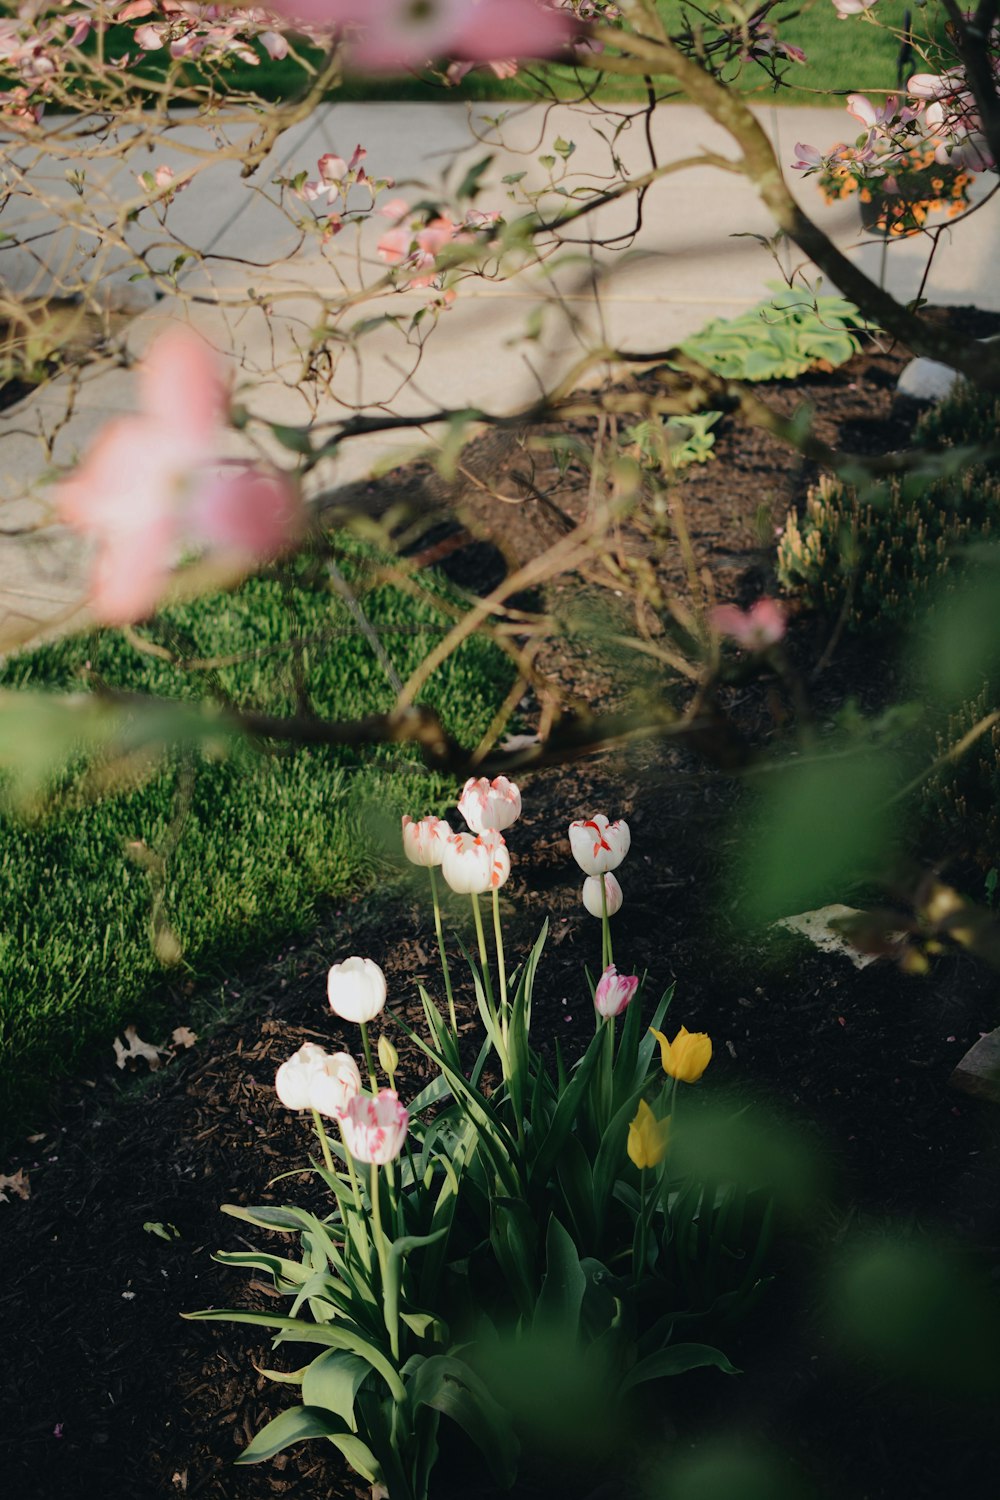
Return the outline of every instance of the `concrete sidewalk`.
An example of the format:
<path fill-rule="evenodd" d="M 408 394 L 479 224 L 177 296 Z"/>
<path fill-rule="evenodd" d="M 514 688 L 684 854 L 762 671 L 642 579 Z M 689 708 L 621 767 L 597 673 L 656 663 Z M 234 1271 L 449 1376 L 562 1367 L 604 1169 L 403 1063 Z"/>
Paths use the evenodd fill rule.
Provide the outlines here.
<path fill-rule="evenodd" d="M 738 175 L 697 164 L 652 185 L 636 228 L 634 197 L 593 211 L 573 226 L 574 244 L 541 265 L 506 280 L 469 278 L 435 328 L 409 321 L 429 295 L 403 291 L 373 298 L 385 271 L 374 247 L 387 222 L 379 217 L 324 244 L 295 225 L 312 211 L 294 198 L 281 205 L 274 177 L 316 172 L 316 160 L 329 150 L 347 158 L 360 141 L 370 176 L 395 179 L 394 197 L 447 200 L 470 166 L 489 156 L 476 206 L 517 214 L 503 177 L 524 172 L 521 185 L 544 186 L 549 170 L 537 160 L 559 139 L 575 146 L 565 166 L 565 188 L 599 188 L 613 177 L 616 154 L 634 177 L 648 171 L 652 161 L 637 112 L 626 107 L 596 116 L 568 107 L 381 104 L 332 104 L 281 137 L 265 164 L 248 179 L 241 178 L 238 131 L 230 158 L 198 176 L 168 209 L 166 234 L 147 208 L 127 230 L 127 244 L 98 243 L 82 208 L 65 224 L 60 209 L 74 204 L 63 161 L 36 153 L 30 181 L 42 175 L 53 209 L 47 215 L 25 198 L 23 222 L 4 216 L 9 240 L 0 248 L 0 276 L 16 287 L 57 288 L 87 250 L 111 294 L 146 295 L 147 305 L 130 321 L 123 339 L 130 355 L 141 354 L 165 322 L 181 316 L 204 333 L 232 364 L 236 394 L 256 418 L 285 423 L 333 423 L 358 410 L 409 413 L 474 404 L 499 413 L 515 410 L 571 368 L 586 348 L 598 343 L 632 351 L 663 350 L 717 316 L 732 315 L 764 298 L 780 271 L 764 244 L 775 228 L 750 184 Z M 63 629 L 85 595 L 86 562 L 79 542 L 51 525 L 44 499 L 54 469 L 71 463 L 107 419 L 132 405 L 135 379 L 110 358 L 55 380 L 0 416 L 0 637 L 42 621 Z M 995 199 L 957 232 L 942 235 L 923 294 L 934 302 L 1000 308 L 1000 204 Z M 862 236 L 854 200 L 825 207 L 813 181 L 786 171 L 804 207 L 868 273 L 906 301 L 916 295 L 926 266 L 928 241 L 918 238 L 888 247 Z M 137 195 L 136 173 L 163 164 L 187 168 L 202 128 L 188 120 L 133 161 L 108 161 L 100 179 L 89 178 L 86 208 L 92 218 Z M 653 119 L 652 144 L 658 162 L 735 153 L 730 139 L 692 106 L 662 106 Z M 798 140 L 825 147 L 854 133 L 845 110 L 761 110 L 782 164 L 791 163 Z M 316 480 L 325 489 L 358 480 L 414 451 L 414 434 L 374 434 L 350 442 Z M 153 303 L 146 283 L 127 282 L 138 254 L 161 263 L 172 235 L 192 254 L 179 274 L 182 297 Z M 331 302 L 360 287 L 362 300 L 349 307 L 334 340 L 318 352 L 314 336 Z M 385 320 L 358 340 L 350 325 L 380 315 Z"/>

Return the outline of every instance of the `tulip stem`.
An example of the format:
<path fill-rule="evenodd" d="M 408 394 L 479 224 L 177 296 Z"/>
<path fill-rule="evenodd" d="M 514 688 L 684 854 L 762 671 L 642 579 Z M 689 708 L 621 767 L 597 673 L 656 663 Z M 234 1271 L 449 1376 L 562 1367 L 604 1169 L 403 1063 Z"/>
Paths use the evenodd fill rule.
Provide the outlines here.
<path fill-rule="evenodd" d="M 372 1093 L 374 1096 L 379 1093 L 378 1087 L 366 1022 L 363 1021 L 359 1023 Z"/>
<path fill-rule="evenodd" d="M 331 1174 L 335 1170 L 328 1139 L 321 1117 L 314 1107 L 311 1111 L 314 1123 L 320 1143 L 326 1168 Z"/>
<path fill-rule="evenodd" d="M 645 1268 L 647 1237 L 646 1210 L 646 1179 L 647 1173 L 645 1169 L 640 1169 L 640 1201 L 638 1247 L 638 1254 L 633 1261 L 633 1285 L 637 1286 Z"/>
<path fill-rule="evenodd" d="M 599 877 L 601 890 L 602 908 L 602 971 L 613 965 L 613 955 L 607 897 L 606 876 L 602 873 Z"/>
<path fill-rule="evenodd" d="M 476 928 L 480 960 L 485 994 L 494 1030 L 498 1055 L 500 1060 L 504 1078 L 509 1080 L 510 1066 L 509 1054 L 507 1049 L 506 1026 L 499 1025 L 491 980 L 486 943 L 479 901 L 477 893 L 472 893 L 471 898 Z M 518 1127 L 519 1139 L 522 1132 L 522 1124 L 518 1115 Z"/>
<path fill-rule="evenodd" d="M 429 867 L 436 932 L 439 949 L 453 1035 L 457 1038 L 458 1034 L 457 1021 L 449 968 L 444 941 L 440 903 L 434 866 Z"/>
<path fill-rule="evenodd" d="M 352 1155 L 347 1145 L 342 1123 L 338 1121 L 341 1139 L 356 1210 L 360 1215 L 362 1208 L 359 1185 Z"/>
<path fill-rule="evenodd" d="M 388 1305 L 386 1300 L 387 1280 L 387 1263 L 385 1239 L 382 1227 L 380 1196 L 377 1163 L 371 1162 L 370 1193 L 375 1238 L 381 1273 L 383 1305 L 387 1315 Z M 387 1317 L 386 1326 L 389 1333 L 392 1354 L 394 1359 L 399 1360 L 398 1320 L 391 1325 Z"/>
<path fill-rule="evenodd" d="M 471 898 L 475 922 L 479 954 L 483 978 L 484 988 L 491 1014 L 496 1020 L 496 1009 L 490 973 L 485 937 L 480 908 L 478 894 L 473 892 Z"/>
<path fill-rule="evenodd" d="M 508 1039 L 508 1003 L 504 948 L 501 927 L 498 889 L 494 888 L 492 894 L 493 917 L 498 966 L 498 972 L 501 1006 L 501 1031 L 506 1046 Z"/>

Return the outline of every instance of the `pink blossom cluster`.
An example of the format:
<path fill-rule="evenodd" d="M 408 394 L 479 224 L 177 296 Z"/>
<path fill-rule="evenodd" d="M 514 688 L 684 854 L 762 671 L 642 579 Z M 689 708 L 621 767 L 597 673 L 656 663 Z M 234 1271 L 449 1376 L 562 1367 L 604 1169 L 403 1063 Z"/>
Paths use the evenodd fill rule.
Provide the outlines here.
<path fill-rule="evenodd" d="M 892 169 L 917 147 L 925 148 L 939 165 L 975 173 L 996 169 L 977 106 L 963 69 L 954 67 L 939 74 L 915 73 L 908 80 L 902 98 L 890 94 L 882 104 L 874 104 L 862 94 L 849 94 L 846 108 L 865 129 L 852 147 L 841 143 L 826 153 L 806 143 L 797 144 L 793 168 L 808 173 L 847 170 L 860 182 L 880 178 L 880 187 L 891 194 L 897 190 Z M 995 85 L 1000 90 L 1000 27 L 994 27 L 986 46 Z M 876 0 L 833 0 L 841 19 L 869 10 Z"/>
<path fill-rule="evenodd" d="M 193 0 L 125 0 L 114 17 L 118 24 L 140 20 L 133 33 L 138 55 L 166 49 L 173 59 L 189 59 L 205 56 L 232 56 L 249 65 L 258 65 L 261 57 L 248 42 L 255 37 L 270 57 L 279 60 L 288 55 L 288 42 L 278 29 L 283 23 L 274 12 L 259 8 L 240 8 L 214 4 L 202 5 Z"/>
<path fill-rule="evenodd" d="M 425 214 L 412 212 L 405 200 L 398 198 L 388 201 L 378 212 L 393 222 L 393 227 L 383 233 L 377 243 L 377 253 L 386 264 L 406 273 L 405 283 L 412 288 L 424 288 L 434 285 L 439 274 L 438 258 L 448 246 L 474 243 L 477 236 L 501 222 L 499 212 L 468 209 L 463 220 L 456 222 L 445 213 L 429 219 Z"/>

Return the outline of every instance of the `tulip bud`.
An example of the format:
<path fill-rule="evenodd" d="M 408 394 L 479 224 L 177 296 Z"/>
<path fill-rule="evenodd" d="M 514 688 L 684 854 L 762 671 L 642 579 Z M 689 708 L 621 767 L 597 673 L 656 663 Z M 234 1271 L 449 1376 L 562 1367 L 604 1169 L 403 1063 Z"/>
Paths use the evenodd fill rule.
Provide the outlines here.
<path fill-rule="evenodd" d="M 580 867 L 590 876 L 597 876 L 616 869 L 628 853 L 630 846 L 630 833 L 627 823 L 622 820 L 611 823 L 605 815 L 597 814 L 592 819 L 576 821 L 569 826 L 569 837 L 573 855 Z"/>
<path fill-rule="evenodd" d="M 340 1117 L 340 1123 L 346 1147 L 356 1161 L 383 1165 L 399 1156 L 407 1133 L 409 1117 L 408 1112 L 400 1103 L 397 1094 L 391 1090 L 381 1090 L 376 1097 L 362 1092 L 350 1100 Z"/>
<path fill-rule="evenodd" d="M 596 987 L 594 1001 L 597 1012 L 605 1019 L 621 1014 L 633 998 L 639 986 L 639 976 L 620 975 L 617 971 L 616 966 L 612 964 L 604 972 Z"/>
<path fill-rule="evenodd" d="M 640 1099 L 636 1116 L 629 1124 L 627 1150 L 630 1160 L 641 1170 L 657 1166 L 662 1160 L 666 1151 L 669 1127 L 668 1120 L 659 1121 L 645 1099 Z"/>
<path fill-rule="evenodd" d="M 452 890 L 460 894 L 479 894 L 503 885 L 510 874 L 510 859 L 503 836 L 496 830 L 486 830 L 482 835 L 475 835 L 468 833 L 454 835 L 447 841 L 442 867 L 444 878 Z"/>
<path fill-rule="evenodd" d="M 418 821 L 412 820 L 407 814 L 402 819 L 403 848 L 406 856 L 413 864 L 424 867 L 441 866 L 446 841 L 452 831 L 446 821 L 432 815 Z"/>
<path fill-rule="evenodd" d="M 342 1019 L 360 1024 L 369 1022 L 383 1010 L 386 1001 L 387 989 L 385 978 L 379 966 L 369 959 L 355 956 L 330 967 L 327 985 L 328 999 L 332 1010 Z"/>
<path fill-rule="evenodd" d="M 390 1083 L 390 1087 L 394 1087 L 394 1078 L 399 1059 L 397 1050 L 386 1035 L 382 1034 L 378 1039 L 377 1052 L 379 1062 Z"/>
<path fill-rule="evenodd" d="M 712 1057 L 712 1041 L 706 1033 L 690 1033 L 682 1026 L 672 1044 L 668 1042 L 665 1035 L 654 1028 L 649 1028 L 660 1044 L 663 1070 L 670 1077 L 686 1083 L 694 1083 L 701 1078 Z"/>
<path fill-rule="evenodd" d="M 602 918 L 603 914 L 602 906 L 601 883 L 603 879 L 606 896 L 608 917 L 614 916 L 620 909 L 623 903 L 623 894 L 621 886 L 613 874 L 608 873 L 602 876 L 588 876 L 584 883 L 582 894 L 583 903 L 588 913 L 597 918 Z"/>
<path fill-rule="evenodd" d="M 490 830 L 502 831 L 512 825 L 521 814 L 522 806 L 519 787 L 501 775 L 491 782 L 485 777 L 468 779 L 457 805 L 459 811 L 472 831 L 477 834 Z"/>

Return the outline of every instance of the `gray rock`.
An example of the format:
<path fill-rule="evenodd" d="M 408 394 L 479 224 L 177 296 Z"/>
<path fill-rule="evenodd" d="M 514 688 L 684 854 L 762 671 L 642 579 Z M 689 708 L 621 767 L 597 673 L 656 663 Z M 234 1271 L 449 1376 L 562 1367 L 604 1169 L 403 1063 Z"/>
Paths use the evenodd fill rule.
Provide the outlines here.
<path fill-rule="evenodd" d="M 957 372 L 946 364 L 924 357 L 916 357 L 907 364 L 899 376 L 897 387 L 898 393 L 923 402 L 932 402 L 940 400 L 947 396 L 960 378 Z"/>
<path fill-rule="evenodd" d="M 968 1093 L 1000 1103 L 1000 1028 L 982 1036 L 963 1057 L 951 1075 L 950 1083 Z"/>
<path fill-rule="evenodd" d="M 956 371 L 946 364 L 924 357 L 914 357 L 904 368 L 897 381 L 897 392 L 918 401 L 933 402 L 947 397 L 961 377 Z M 979 341 L 983 343 L 994 343 L 997 335 Z"/>

